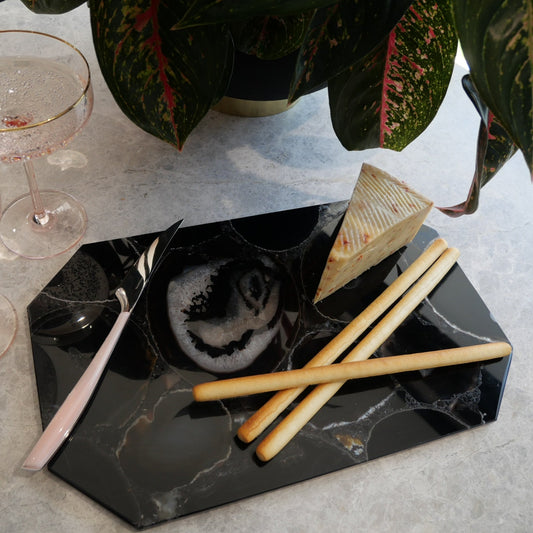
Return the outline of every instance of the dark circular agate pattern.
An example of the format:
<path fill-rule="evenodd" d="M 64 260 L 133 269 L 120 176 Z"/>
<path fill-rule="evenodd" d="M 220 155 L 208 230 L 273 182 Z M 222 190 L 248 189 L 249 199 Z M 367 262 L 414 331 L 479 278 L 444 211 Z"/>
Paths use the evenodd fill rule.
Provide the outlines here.
<path fill-rule="evenodd" d="M 302 244 L 312 233 L 318 223 L 320 206 L 314 206 L 305 210 L 297 209 L 253 217 L 254 222 L 250 223 L 252 217 L 248 217 L 232 220 L 231 225 L 234 231 L 248 243 L 266 250 L 279 251 L 292 249 Z"/>
<path fill-rule="evenodd" d="M 159 267 L 158 275 L 149 288 L 147 302 L 150 326 L 166 361 L 173 366 L 182 370 L 202 370 L 217 375 L 272 371 L 285 358 L 298 329 L 299 301 L 291 267 L 278 252 L 268 251 L 243 240 L 230 224 L 225 224 L 217 233 L 194 246 L 180 246 L 188 241 L 187 228 L 183 229 L 180 245 L 174 248 Z"/>
<path fill-rule="evenodd" d="M 264 255 L 256 258 L 217 260 L 191 268 L 172 278 L 168 286 L 167 301 L 171 329 L 181 350 L 201 368 L 214 373 L 227 373 L 243 370 L 265 351 L 279 333 L 281 326 L 281 314 L 283 303 L 282 286 L 283 280 L 273 261 Z"/>
<path fill-rule="evenodd" d="M 103 306 L 96 304 L 87 305 L 87 302 L 96 302 L 106 300 L 109 294 L 109 283 L 105 271 L 94 258 L 80 250 L 50 282 L 45 289 L 34 300 L 30 318 L 39 317 L 36 327 L 43 338 L 48 338 L 50 342 L 65 342 L 65 336 L 70 340 L 72 335 L 90 327 L 93 322 L 102 312 Z"/>

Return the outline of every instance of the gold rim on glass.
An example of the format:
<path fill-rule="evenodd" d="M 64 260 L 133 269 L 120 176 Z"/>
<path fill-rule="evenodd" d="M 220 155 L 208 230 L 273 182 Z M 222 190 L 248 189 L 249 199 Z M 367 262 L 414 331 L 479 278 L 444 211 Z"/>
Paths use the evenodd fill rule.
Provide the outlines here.
<path fill-rule="evenodd" d="M 85 98 L 91 86 L 91 73 L 89 65 L 85 57 L 81 51 L 73 45 L 67 41 L 58 37 L 43 32 L 24 30 L 0 30 L 0 34 L 31 34 L 51 38 L 70 47 L 75 52 L 80 56 L 87 70 L 87 79 L 84 85 L 83 91 L 77 100 L 62 111 L 54 116 L 42 121 L 21 126 L 4 128 L 0 127 L 0 133 L 19 131 L 34 128 L 51 122 L 63 116 L 79 105 Z"/>

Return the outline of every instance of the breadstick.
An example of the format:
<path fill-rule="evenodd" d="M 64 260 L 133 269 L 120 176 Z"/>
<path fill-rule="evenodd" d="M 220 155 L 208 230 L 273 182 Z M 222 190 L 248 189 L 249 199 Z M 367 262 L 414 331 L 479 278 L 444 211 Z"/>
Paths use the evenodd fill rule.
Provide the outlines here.
<path fill-rule="evenodd" d="M 395 330 L 436 286 L 449 271 L 455 263 L 459 255 L 458 249 L 448 248 L 437 261 L 412 288 L 361 341 L 343 360 L 343 362 L 361 361 L 369 358 L 390 336 Z M 342 386 L 344 381 L 318 385 L 279 424 L 257 447 L 256 453 L 260 460 L 267 461 L 276 455 L 320 409 Z"/>
<path fill-rule="evenodd" d="M 508 356 L 511 352 L 511 346 L 504 342 L 494 342 L 465 347 L 461 347 L 364 360 L 330 365 L 235 378 L 212 382 L 203 383 L 193 387 L 193 395 L 196 401 L 210 401 L 267 392 L 296 387 L 332 382 L 342 382 L 346 380 L 391 374 L 484 361 Z"/>
<path fill-rule="evenodd" d="M 333 362 L 397 300 L 406 292 L 409 288 L 435 261 L 447 247 L 446 240 L 438 238 L 393 282 L 363 311 L 307 363 L 304 367 L 313 367 L 327 365 Z M 305 389 L 305 386 L 281 391 L 271 398 L 240 427 L 237 434 L 241 441 L 248 443 L 252 441 L 266 429 Z"/>

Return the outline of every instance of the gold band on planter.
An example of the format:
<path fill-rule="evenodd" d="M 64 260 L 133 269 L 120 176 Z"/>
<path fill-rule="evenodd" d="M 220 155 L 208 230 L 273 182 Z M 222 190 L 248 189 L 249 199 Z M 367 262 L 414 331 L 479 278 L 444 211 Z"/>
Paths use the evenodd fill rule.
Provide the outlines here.
<path fill-rule="evenodd" d="M 258 117 L 279 114 L 291 108 L 296 102 L 289 105 L 287 99 L 266 101 L 248 100 L 224 96 L 220 102 L 213 107 L 214 110 L 225 114 L 249 117 Z"/>

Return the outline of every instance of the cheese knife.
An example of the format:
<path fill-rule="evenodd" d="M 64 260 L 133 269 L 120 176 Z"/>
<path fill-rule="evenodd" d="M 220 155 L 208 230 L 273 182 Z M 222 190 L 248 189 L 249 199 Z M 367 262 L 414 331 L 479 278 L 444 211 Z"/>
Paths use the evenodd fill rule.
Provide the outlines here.
<path fill-rule="evenodd" d="M 121 305 L 121 311 L 109 333 L 89 365 L 50 422 L 24 462 L 21 468 L 32 471 L 41 470 L 53 456 L 68 436 L 91 398 L 110 357 L 136 304 L 139 300 L 148 282 L 174 238 L 182 222 L 181 219 L 159 235 L 141 255 L 125 276 L 121 284 L 114 293 Z"/>

